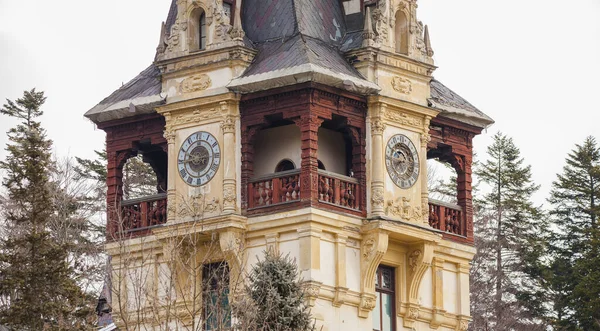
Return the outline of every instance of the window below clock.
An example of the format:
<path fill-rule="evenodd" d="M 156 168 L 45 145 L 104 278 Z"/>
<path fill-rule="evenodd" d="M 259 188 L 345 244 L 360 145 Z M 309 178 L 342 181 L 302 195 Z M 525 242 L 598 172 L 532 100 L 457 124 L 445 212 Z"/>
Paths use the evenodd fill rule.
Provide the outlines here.
<path fill-rule="evenodd" d="M 373 330 L 378 331 L 390 331 L 395 330 L 395 306 L 394 302 L 395 296 L 395 290 L 394 269 L 386 266 L 379 266 L 376 273 L 375 282 L 375 287 L 377 296 L 375 309 L 373 311 Z"/>
<path fill-rule="evenodd" d="M 202 272 L 202 285 L 203 309 L 204 330 L 207 331 L 228 329 L 231 328 L 231 308 L 229 304 L 229 269 L 226 262 L 217 262 L 219 263 L 204 264 Z"/>

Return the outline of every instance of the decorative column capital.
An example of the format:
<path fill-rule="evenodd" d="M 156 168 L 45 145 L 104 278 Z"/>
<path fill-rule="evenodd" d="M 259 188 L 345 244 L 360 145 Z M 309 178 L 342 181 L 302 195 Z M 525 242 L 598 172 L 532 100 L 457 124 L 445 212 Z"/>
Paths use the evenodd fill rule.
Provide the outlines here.
<path fill-rule="evenodd" d="M 224 134 L 231 134 L 235 133 L 236 123 L 236 119 L 235 117 L 231 115 L 227 115 L 223 120 L 221 123 L 221 130 L 222 128 Z"/>
<path fill-rule="evenodd" d="M 376 135 L 382 135 L 386 127 L 386 124 L 380 119 L 374 119 L 371 123 L 371 129 L 373 134 Z"/>

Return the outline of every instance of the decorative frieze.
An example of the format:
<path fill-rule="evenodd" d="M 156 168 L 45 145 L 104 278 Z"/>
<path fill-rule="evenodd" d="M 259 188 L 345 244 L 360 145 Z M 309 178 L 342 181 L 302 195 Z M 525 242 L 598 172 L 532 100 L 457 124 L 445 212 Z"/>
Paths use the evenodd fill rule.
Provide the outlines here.
<path fill-rule="evenodd" d="M 394 201 L 388 201 L 385 211 L 386 215 L 396 216 L 404 220 L 415 222 L 421 222 L 423 219 L 423 210 L 421 206 L 413 206 L 411 203 L 411 199 L 406 197 L 400 197 Z"/>
<path fill-rule="evenodd" d="M 212 83 L 211 79 L 208 75 L 204 74 L 198 74 L 192 76 L 185 79 L 180 83 L 179 90 L 182 93 L 189 93 L 201 91 L 205 90 L 211 87 Z"/>
<path fill-rule="evenodd" d="M 409 80 L 405 78 L 398 76 L 396 76 L 392 78 L 391 83 L 394 90 L 401 93 L 406 94 L 411 94 L 412 90 L 412 82 Z"/>

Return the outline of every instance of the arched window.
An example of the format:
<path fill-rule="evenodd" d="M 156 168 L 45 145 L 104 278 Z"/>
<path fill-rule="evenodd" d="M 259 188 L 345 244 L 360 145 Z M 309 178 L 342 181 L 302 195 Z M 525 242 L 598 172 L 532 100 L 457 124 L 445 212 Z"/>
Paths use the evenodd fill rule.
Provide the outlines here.
<path fill-rule="evenodd" d="M 203 50 L 206 48 L 207 40 L 207 32 L 206 17 L 205 13 L 203 9 L 198 7 L 199 8 L 194 9 L 190 16 L 189 20 L 188 27 L 190 51 L 194 51 Z"/>
<path fill-rule="evenodd" d="M 322 170 L 326 170 L 326 169 L 322 161 L 320 160 L 318 160 L 318 169 Z"/>
<path fill-rule="evenodd" d="M 204 12 L 201 13 L 199 20 L 199 38 L 200 42 L 199 45 L 199 49 L 202 50 L 206 48 L 206 40 L 207 36 L 206 27 L 206 16 Z"/>
<path fill-rule="evenodd" d="M 395 17 L 396 18 L 395 27 L 395 32 L 396 52 L 403 54 L 408 55 L 408 37 L 409 33 L 408 20 L 406 15 L 402 10 L 398 10 Z"/>
<path fill-rule="evenodd" d="M 279 172 L 293 170 L 295 169 L 295 165 L 291 160 L 285 159 L 281 161 L 280 161 L 276 167 L 275 172 Z"/>

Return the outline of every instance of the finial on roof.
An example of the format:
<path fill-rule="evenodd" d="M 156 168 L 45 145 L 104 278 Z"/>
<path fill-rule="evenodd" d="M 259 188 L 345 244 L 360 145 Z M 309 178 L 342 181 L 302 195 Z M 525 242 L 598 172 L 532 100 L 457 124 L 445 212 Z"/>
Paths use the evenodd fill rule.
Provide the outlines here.
<path fill-rule="evenodd" d="M 230 35 L 233 39 L 234 40 L 242 41 L 245 35 L 245 33 L 242 26 L 241 11 L 242 6 L 240 4 L 239 8 L 235 8 L 234 11 L 234 23 L 232 31 L 231 29 Z"/>
<path fill-rule="evenodd" d="M 364 24 L 363 33 L 363 45 L 361 46 L 366 47 L 373 46 L 374 42 L 376 36 L 373 30 L 373 28 L 371 16 L 370 7 L 367 6 L 366 8 Z"/>
<path fill-rule="evenodd" d="M 167 35 L 165 22 L 163 21 L 161 25 L 161 29 L 160 36 L 159 44 L 157 47 L 157 54 L 161 54 L 165 52 L 167 44 Z"/>
<path fill-rule="evenodd" d="M 434 55 L 434 52 L 432 48 L 429 34 L 429 30 L 427 25 L 425 25 L 424 30 L 424 38 L 425 48 L 428 56 L 431 57 Z"/>

